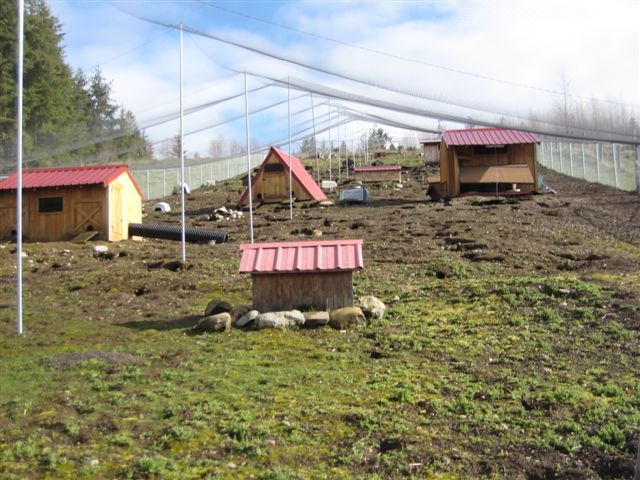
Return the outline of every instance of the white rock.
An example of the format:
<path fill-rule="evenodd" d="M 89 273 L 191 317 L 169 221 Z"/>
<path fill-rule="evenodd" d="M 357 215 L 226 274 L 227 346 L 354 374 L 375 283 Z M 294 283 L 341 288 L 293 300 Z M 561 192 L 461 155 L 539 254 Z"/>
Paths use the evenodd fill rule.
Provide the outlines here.
<path fill-rule="evenodd" d="M 104 245 L 97 245 L 93 247 L 93 250 L 94 254 L 102 254 L 108 252 L 108 247 Z"/>
<path fill-rule="evenodd" d="M 293 310 L 291 311 L 269 312 L 260 314 L 256 317 L 256 321 L 258 328 L 283 328 L 302 325 L 306 322 L 304 316 L 299 310 Z"/>
<path fill-rule="evenodd" d="M 375 297 L 371 295 L 360 296 L 359 301 L 360 307 L 367 318 L 382 319 L 384 315 L 386 307 L 384 303 Z"/>
<path fill-rule="evenodd" d="M 251 310 L 237 320 L 234 324 L 234 326 L 238 328 L 242 328 L 246 326 L 258 317 L 261 314 L 256 310 Z"/>

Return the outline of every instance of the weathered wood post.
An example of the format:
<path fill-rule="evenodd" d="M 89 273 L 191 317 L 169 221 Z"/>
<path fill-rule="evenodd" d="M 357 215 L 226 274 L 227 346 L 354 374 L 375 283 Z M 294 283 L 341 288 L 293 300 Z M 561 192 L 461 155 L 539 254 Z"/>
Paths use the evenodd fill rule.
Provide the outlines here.
<path fill-rule="evenodd" d="M 639 195 L 640 193 L 640 145 L 636 144 L 635 147 L 635 152 L 636 156 L 635 163 L 635 171 L 636 187 L 636 191 Z M 640 460 L 640 455 L 639 458 Z"/>

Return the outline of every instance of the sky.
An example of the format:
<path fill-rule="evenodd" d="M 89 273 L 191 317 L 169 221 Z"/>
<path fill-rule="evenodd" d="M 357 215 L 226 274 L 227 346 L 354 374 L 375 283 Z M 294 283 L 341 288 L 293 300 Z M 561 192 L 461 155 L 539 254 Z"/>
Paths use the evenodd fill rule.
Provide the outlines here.
<path fill-rule="evenodd" d="M 555 108 L 568 98 L 570 103 L 589 103 L 591 98 L 617 102 L 637 110 L 640 97 L 639 29 L 640 5 L 638 1 L 509 0 L 335 1 L 193 1 L 129 0 L 124 1 L 48 0 L 63 29 L 66 58 L 72 67 L 90 71 L 98 67 L 111 82 L 115 100 L 134 113 L 157 150 L 178 131 L 180 72 L 179 24 L 184 24 L 183 63 L 184 110 L 203 108 L 184 117 L 186 154 L 208 156 L 212 140 L 245 144 L 244 71 L 247 75 L 250 110 L 265 109 L 251 115 L 250 128 L 254 146 L 287 141 L 289 133 L 288 94 L 290 102 L 292 137 L 328 129 L 331 97 L 331 141 L 354 141 L 375 123 L 391 133 L 395 141 L 429 138 L 431 130 L 462 127 L 461 117 L 496 123 L 506 118 L 515 122 Z M 329 142 L 329 131 L 318 135 L 319 142 Z M 341 128 L 335 125 L 353 119 Z"/>

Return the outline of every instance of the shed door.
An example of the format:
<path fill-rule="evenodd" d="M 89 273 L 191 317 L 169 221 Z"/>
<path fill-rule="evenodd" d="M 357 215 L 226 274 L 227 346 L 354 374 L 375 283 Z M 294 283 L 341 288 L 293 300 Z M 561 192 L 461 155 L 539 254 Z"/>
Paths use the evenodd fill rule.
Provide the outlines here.
<path fill-rule="evenodd" d="M 123 216 L 122 193 L 121 186 L 113 184 L 111 199 L 111 228 L 113 235 L 112 240 L 120 240 L 123 236 Z"/>
<path fill-rule="evenodd" d="M 10 238 L 13 236 L 12 232 L 17 228 L 15 219 L 16 207 L 14 206 L 0 206 L 0 238 Z M 23 237 L 28 238 L 29 236 L 29 209 L 28 204 L 24 201 L 22 214 L 23 218 L 22 223 Z"/>
<path fill-rule="evenodd" d="M 271 199 L 279 199 L 288 198 L 289 194 L 288 171 L 287 174 L 279 173 L 275 174 L 271 173 L 265 173 L 263 183 L 264 198 L 268 200 Z"/>
<path fill-rule="evenodd" d="M 76 234 L 87 231 L 98 231 L 102 229 L 102 202 L 79 202 L 74 205 L 74 216 L 73 233 Z"/>

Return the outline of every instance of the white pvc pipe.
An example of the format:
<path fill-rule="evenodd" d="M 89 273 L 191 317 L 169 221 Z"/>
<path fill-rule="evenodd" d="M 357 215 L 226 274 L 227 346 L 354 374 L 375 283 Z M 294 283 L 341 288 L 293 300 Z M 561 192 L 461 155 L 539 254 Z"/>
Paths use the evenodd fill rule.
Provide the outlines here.
<path fill-rule="evenodd" d="M 184 168 L 183 127 L 183 64 L 183 27 L 180 23 L 180 119 L 179 123 L 180 137 L 180 154 L 181 176 L 180 188 L 181 194 L 181 257 L 183 262 L 186 261 L 186 241 L 185 218 L 185 203 Z"/>
<path fill-rule="evenodd" d="M 245 91 L 245 106 L 246 128 L 246 144 L 247 160 L 248 178 L 247 176 L 249 203 L 249 220 L 250 238 L 250 242 L 254 243 L 253 219 L 252 196 L 252 177 L 251 172 L 252 172 L 250 148 L 249 112 L 247 80 L 247 75 L 245 71 L 244 75 Z"/>
<path fill-rule="evenodd" d="M 288 110 L 288 125 L 289 145 L 288 149 L 289 161 L 289 192 L 290 214 L 290 220 L 292 221 L 293 217 L 293 213 L 292 204 L 293 200 L 292 189 L 292 165 L 293 161 L 292 157 L 291 134 L 291 120 L 290 97 L 290 80 L 288 75 L 287 85 L 288 101 L 287 100 Z"/>
<path fill-rule="evenodd" d="M 23 331 L 23 277 L 22 252 L 22 232 L 23 228 L 22 221 L 22 140 L 23 130 L 22 126 L 23 120 L 23 69 L 24 47 L 24 0 L 19 0 L 18 5 L 18 36 L 17 41 L 18 45 L 17 62 L 17 132 L 16 137 L 17 171 L 16 226 L 17 233 L 16 246 L 17 276 L 16 280 L 17 284 L 17 331 L 18 335 L 22 335 Z"/>

